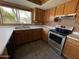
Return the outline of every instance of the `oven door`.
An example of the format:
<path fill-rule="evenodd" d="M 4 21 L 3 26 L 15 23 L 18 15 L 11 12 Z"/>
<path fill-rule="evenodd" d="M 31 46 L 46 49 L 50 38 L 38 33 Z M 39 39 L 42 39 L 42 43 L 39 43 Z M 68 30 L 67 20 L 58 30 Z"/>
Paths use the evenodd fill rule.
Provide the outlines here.
<path fill-rule="evenodd" d="M 61 54 L 61 50 L 62 51 L 65 40 L 66 37 L 53 32 L 49 31 L 48 38 L 48 42 L 54 49 L 55 47 L 56 52 L 59 54 Z"/>

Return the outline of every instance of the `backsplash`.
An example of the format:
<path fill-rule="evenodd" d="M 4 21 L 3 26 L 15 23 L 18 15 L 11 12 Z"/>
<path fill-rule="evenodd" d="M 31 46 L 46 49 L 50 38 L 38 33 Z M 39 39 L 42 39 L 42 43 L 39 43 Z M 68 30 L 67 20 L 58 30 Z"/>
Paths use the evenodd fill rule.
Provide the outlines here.
<path fill-rule="evenodd" d="M 54 23 L 57 24 L 67 26 L 73 26 L 74 27 L 74 31 L 75 31 L 79 32 L 79 26 L 75 21 L 75 16 L 74 18 L 72 17 L 66 17 L 62 19 L 60 20 L 62 21 L 56 22 Z"/>

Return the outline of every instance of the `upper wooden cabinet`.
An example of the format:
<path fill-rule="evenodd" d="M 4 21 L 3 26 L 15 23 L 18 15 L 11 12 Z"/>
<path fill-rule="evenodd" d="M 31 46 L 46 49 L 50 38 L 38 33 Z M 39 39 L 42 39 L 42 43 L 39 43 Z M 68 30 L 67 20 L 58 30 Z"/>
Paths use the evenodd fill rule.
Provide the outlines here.
<path fill-rule="evenodd" d="M 68 14 L 75 13 L 76 12 L 76 8 L 77 6 L 78 0 L 72 0 L 70 1 L 69 1 L 66 3 L 65 4 L 64 14 Z"/>
<path fill-rule="evenodd" d="M 50 11 L 50 17 L 53 16 L 55 16 L 55 12 L 56 8 L 54 7 L 55 8 L 51 8 Z"/>
<path fill-rule="evenodd" d="M 77 14 L 76 17 L 76 23 L 78 23 L 79 25 L 79 2 L 78 2 L 76 14 Z"/>
<path fill-rule="evenodd" d="M 46 10 L 45 9 L 44 18 L 44 23 L 48 23 L 49 22 L 50 10 L 50 9 Z"/>
<path fill-rule="evenodd" d="M 33 23 L 34 23 L 38 24 L 43 23 L 44 12 L 45 11 L 38 8 L 34 8 L 33 11 Z"/>
<path fill-rule="evenodd" d="M 64 6 L 66 5 L 62 4 L 56 7 L 56 11 L 55 15 L 63 15 L 64 13 Z"/>
<path fill-rule="evenodd" d="M 45 10 L 44 17 L 44 22 L 47 23 L 51 24 L 52 23 L 54 19 L 53 18 L 55 15 L 55 10 L 57 9 L 53 8 L 50 8 L 52 9 Z"/>
<path fill-rule="evenodd" d="M 67 39 L 67 40 L 65 44 L 65 46 L 63 52 L 64 56 L 65 56 L 69 59 L 79 59 L 79 41 L 77 41 L 73 38 L 74 39 L 68 38 Z"/>

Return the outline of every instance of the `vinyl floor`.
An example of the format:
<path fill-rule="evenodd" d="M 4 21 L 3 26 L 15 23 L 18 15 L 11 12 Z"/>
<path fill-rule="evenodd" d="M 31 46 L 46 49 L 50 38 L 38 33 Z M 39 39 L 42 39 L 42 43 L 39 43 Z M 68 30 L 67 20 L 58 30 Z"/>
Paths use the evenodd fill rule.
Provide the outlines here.
<path fill-rule="evenodd" d="M 51 48 L 48 44 L 41 40 L 37 40 L 39 41 L 30 42 L 32 43 L 25 44 L 19 47 L 15 50 L 15 58 L 18 59 L 66 59 L 64 57 L 57 54 L 53 49 L 54 48 Z"/>

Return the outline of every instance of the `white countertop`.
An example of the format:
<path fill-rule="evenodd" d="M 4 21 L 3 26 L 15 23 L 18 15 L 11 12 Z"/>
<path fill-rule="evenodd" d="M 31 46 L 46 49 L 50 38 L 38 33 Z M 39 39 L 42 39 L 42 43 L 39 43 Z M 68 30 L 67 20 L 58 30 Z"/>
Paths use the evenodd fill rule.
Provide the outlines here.
<path fill-rule="evenodd" d="M 43 27 L 39 26 L 27 26 L 21 27 L 23 26 L 19 26 L 14 28 L 16 29 L 14 30 L 26 30 L 35 29 L 39 29 Z"/>
<path fill-rule="evenodd" d="M 73 33 L 67 36 L 68 37 L 75 40 L 79 41 L 79 33 L 77 32 L 73 32 Z"/>
<path fill-rule="evenodd" d="M 2 54 L 9 40 L 11 36 L 13 31 L 16 30 L 26 30 L 35 29 L 39 29 L 43 27 L 32 26 L 28 27 L 24 27 L 24 28 L 21 26 L 16 29 L 15 30 L 15 26 L 0 26 L 0 56 Z"/>
<path fill-rule="evenodd" d="M 71 39 L 79 41 L 79 32 L 71 32 L 73 33 L 67 36 L 67 37 L 71 38 Z M 51 29 L 55 29 L 55 26 L 43 26 L 46 28 Z M 72 27 L 69 29 L 72 30 L 74 28 Z M 67 28 L 68 28 L 68 27 L 67 26 Z"/>
<path fill-rule="evenodd" d="M 3 26 L 1 27 L 0 25 L 0 55 L 1 55 L 3 51 L 6 46 L 7 42 L 8 42 L 11 35 L 13 31 L 14 30 L 25 30 L 36 29 L 43 28 L 52 29 L 53 28 L 54 30 L 55 26 L 32 26 L 26 27 L 28 26 L 24 27 L 20 26 L 16 29 L 15 28 L 15 26 L 10 27 L 12 26 Z M 68 35 L 68 37 L 76 40 L 79 41 L 79 35 L 75 34 L 76 32 L 71 33 L 73 34 Z"/>
<path fill-rule="evenodd" d="M 14 29 L 14 27 L 0 27 L 0 55 L 3 53 L 4 49 L 6 46 L 6 45 L 8 42 L 12 33 Z"/>

